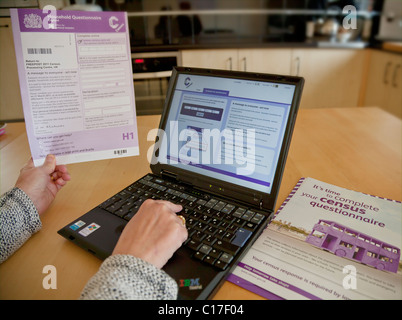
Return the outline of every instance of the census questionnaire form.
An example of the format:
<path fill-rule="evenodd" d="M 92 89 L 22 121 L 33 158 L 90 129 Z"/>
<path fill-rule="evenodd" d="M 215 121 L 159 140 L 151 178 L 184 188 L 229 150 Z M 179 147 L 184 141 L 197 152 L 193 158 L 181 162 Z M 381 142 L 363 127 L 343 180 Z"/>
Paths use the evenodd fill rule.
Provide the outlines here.
<path fill-rule="evenodd" d="M 35 165 L 40 165 L 48 153 L 56 154 L 60 163 L 70 163 L 111 158 L 121 156 L 139 155 L 137 129 L 127 17 L 124 12 L 43 11 L 36 9 L 11 9 L 15 45 L 25 121 L 32 155 Z"/>

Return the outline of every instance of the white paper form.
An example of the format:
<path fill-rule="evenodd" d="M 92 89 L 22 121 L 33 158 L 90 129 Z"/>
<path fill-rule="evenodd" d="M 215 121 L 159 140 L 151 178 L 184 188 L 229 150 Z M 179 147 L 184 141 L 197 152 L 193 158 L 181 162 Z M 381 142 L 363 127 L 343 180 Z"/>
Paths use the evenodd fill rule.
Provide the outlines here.
<path fill-rule="evenodd" d="M 10 9 L 11 15 L 25 121 L 32 157 L 36 166 L 42 164 L 47 154 L 51 153 L 57 156 L 58 162 L 63 164 L 127 156 L 134 156 L 139 154 L 130 47 L 129 40 L 127 14 L 122 12 L 92 12 L 25 9 Z"/>

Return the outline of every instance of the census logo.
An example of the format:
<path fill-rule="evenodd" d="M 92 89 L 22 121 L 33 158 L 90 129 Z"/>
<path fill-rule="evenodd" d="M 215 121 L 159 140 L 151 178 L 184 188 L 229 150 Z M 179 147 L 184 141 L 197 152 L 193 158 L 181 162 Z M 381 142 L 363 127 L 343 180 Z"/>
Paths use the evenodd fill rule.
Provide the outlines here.
<path fill-rule="evenodd" d="M 120 29 L 124 26 L 124 23 L 120 24 L 119 23 L 119 19 L 115 16 L 111 16 L 109 19 L 109 26 L 117 32 L 121 30 Z"/>
<path fill-rule="evenodd" d="M 189 77 L 187 77 L 186 79 L 185 77 L 184 84 L 186 87 L 187 88 L 191 86 L 192 84 L 191 78 Z"/>
<path fill-rule="evenodd" d="M 36 14 L 30 13 L 32 14 L 25 14 L 24 17 L 24 26 L 27 28 L 36 28 L 34 29 L 42 28 L 42 20 L 40 16 Z"/>

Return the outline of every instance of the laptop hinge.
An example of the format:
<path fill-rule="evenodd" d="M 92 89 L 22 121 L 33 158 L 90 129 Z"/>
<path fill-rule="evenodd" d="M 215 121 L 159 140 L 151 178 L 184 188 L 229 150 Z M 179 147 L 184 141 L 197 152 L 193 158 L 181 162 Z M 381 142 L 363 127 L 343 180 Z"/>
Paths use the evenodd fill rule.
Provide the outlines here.
<path fill-rule="evenodd" d="M 164 178 L 168 180 L 173 180 L 189 188 L 191 187 L 195 188 L 192 184 L 191 182 L 188 182 L 184 180 L 180 177 L 179 177 L 175 174 L 169 171 L 163 170 L 161 172 L 162 178 Z"/>
<path fill-rule="evenodd" d="M 177 180 L 177 175 L 171 172 L 164 170 L 161 172 L 162 176 L 163 177 L 175 180 Z"/>
<path fill-rule="evenodd" d="M 263 200 L 261 200 L 259 204 L 260 209 L 262 210 L 263 208 Z"/>

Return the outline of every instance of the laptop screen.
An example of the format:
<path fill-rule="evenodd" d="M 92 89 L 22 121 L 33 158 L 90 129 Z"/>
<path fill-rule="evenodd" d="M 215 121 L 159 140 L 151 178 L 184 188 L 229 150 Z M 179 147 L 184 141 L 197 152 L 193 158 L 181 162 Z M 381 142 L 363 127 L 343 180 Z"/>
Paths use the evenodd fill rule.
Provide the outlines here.
<path fill-rule="evenodd" d="M 271 190 L 292 102 L 296 85 L 234 78 L 185 74 L 179 74 L 175 85 L 165 129 L 165 137 L 160 147 L 158 161 L 192 172 L 269 194 Z"/>

